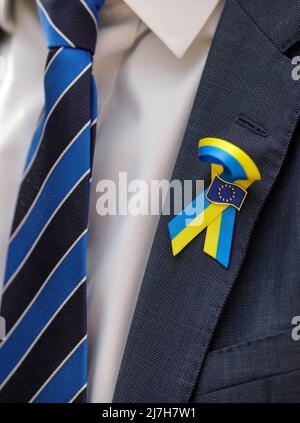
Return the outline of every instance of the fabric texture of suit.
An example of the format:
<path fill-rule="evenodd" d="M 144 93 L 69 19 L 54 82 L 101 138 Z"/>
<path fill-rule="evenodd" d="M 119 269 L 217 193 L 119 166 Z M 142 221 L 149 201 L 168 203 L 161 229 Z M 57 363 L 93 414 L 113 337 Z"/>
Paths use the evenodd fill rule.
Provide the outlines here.
<path fill-rule="evenodd" d="M 300 41 L 300 0 L 228 0 L 221 18 L 174 170 L 173 179 L 186 180 L 204 179 L 209 184 L 210 167 L 197 159 L 197 142 L 204 137 L 222 138 L 235 144 L 249 154 L 261 170 L 262 180 L 251 187 L 245 205 L 237 217 L 230 267 L 225 269 L 203 252 L 204 235 L 200 235 L 175 258 L 172 256 L 167 229 L 170 216 L 161 217 L 149 260 L 125 351 L 114 398 L 115 402 L 300 402 L 300 343 L 292 340 L 291 319 L 300 313 L 300 199 L 298 195 L 300 187 L 300 134 L 297 125 L 300 109 L 300 83 L 292 79 L 291 55 Z"/>

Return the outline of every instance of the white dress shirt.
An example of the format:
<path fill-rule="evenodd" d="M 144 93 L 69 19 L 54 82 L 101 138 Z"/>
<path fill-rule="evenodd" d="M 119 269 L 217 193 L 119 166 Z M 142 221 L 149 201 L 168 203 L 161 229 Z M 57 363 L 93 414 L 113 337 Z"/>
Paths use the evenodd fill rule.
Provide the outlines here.
<path fill-rule="evenodd" d="M 96 202 L 100 195 L 96 191 L 97 183 L 104 178 L 118 182 L 119 172 L 127 172 L 128 180 L 139 179 L 145 181 L 170 179 L 193 102 L 223 5 L 221 0 L 107 0 L 102 12 L 100 32 L 94 60 L 94 69 L 99 91 L 99 119 L 93 176 L 88 259 L 88 298 L 89 354 L 89 401 L 94 402 L 111 402 L 135 306 L 159 217 L 155 216 L 98 216 L 96 209 Z M 1 280 L 4 272 L 6 248 L 24 162 L 43 102 L 43 69 L 47 54 L 34 0 L 0 0 L 0 26 L 7 34 L 0 45 L 0 54 L 6 61 L 6 74 L 0 85 L 0 274 Z"/>

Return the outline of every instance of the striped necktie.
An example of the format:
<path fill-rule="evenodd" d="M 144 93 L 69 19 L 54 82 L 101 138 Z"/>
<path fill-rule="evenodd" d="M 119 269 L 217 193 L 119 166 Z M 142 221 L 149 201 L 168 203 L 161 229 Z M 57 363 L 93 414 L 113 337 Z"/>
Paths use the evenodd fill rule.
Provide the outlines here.
<path fill-rule="evenodd" d="M 98 13 L 105 0 L 37 0 L 42 27 L 48 43 L 49 53 L 44 77 L 45 95 L 45 107 L 31 144 L 23 175 L 10 239 L 0 315 L 6 319 L 7 336 L 0 346 L 0 402 L 66 403 L 67 402 L 86 402 L 87 372 L 86 261 L 89 193 L 92 161 L 97 115 L 97 94 L 92 71 L 92 62 L 97 36 Z"/>

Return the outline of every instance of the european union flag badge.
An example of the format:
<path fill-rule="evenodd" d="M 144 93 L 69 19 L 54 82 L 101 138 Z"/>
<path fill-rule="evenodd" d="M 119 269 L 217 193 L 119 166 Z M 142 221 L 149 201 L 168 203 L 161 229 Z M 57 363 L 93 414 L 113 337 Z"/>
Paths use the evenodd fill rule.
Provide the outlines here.
<path fill-rule="evenodd" d="M 227 205 L 235 207 L 239 212 L 241 208 L 247 195 L 247 191 L 243 189 L 243 188 L 236 184 L 227 182 L 222 179 L 217 175 L 216 175 L 210 186 L 207 191 L 206 196 L 207 200 L 215 204 Z"/>

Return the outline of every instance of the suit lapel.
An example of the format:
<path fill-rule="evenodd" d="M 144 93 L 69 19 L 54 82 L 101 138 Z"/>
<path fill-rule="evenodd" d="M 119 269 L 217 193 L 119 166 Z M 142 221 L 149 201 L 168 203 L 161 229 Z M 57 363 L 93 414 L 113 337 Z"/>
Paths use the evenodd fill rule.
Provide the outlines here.
<path fill-rule="evenodd" d="M 238 2 L 229 0 L 224 9 L 201 82 L 174 171 L 173 179 L 203 179 L 208 183 L 210 170 L 208 165 L 201 164 L 197 157 L 197 146 L 199 138 L 210 137 L 223 138 L 239 146 L 255 161 L 261 172 L 262 180 L 251 187 L 243 209 L 237 216 L 230 267 L 226 269 L 203 252 L 204 233 L 197 237 L 176 257 L 172 257 L 167 225 L 172 217 L 161 217 L 141 289 L 121 367 L 114 398 L 115 402 L 186 402 L 190 399 L 217 322 L 244 260 L 255 223 L 281 168 L 298 118 L 299 88 L 291 76 L 291 60 L 279 49 L 286 43 L 283 38 L 278 46 L 269 37 L 267 32 L 276 16 L 265 2 L 255 0 Z M 263 24 L 254 16 L 258 9 L 260 18 L 264 13 Z M 247 10 L 246 6 L 251 3 L 252 10 Z M 265 3 L 265 10 L 260 6 Z"/>

